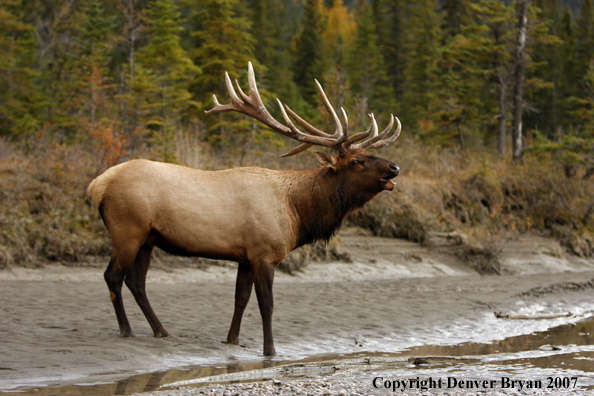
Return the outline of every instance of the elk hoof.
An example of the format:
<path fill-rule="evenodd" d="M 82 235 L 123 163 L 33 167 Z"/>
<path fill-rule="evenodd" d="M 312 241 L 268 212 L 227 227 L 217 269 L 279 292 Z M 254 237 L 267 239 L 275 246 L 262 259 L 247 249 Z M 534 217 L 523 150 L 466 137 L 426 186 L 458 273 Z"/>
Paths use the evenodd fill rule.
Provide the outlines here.
<path fill-rule="evenodd" d="M 126 330 L 121 332 L 121 336 L 126 338 L 131 337 L 135 337 L 135 334 L 130 330 Z"/>
<path fill-rule="evenodd" d="M 158 338 L 168 337 L 170 336 L 168 332 L 164 330 L 162 331 L 156 332 L 155 331 L 154 336 Z"/>
<path fill-rule="evenodd" d="M 268 350 L 264 350 L 264 356 L 268 357 L 272 357 L 277 355 L 274 348 L 271 348 L 273 349 L 266 351 Z"/>

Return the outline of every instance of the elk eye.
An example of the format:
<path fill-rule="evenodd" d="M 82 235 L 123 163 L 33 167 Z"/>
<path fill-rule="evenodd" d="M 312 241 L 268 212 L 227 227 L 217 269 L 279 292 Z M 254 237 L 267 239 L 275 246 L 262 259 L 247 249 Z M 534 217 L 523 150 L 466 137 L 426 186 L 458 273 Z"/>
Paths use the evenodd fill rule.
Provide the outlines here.
<path fill-rule="evenodd" d="M 351 163 L 351 165 L 355 166 L 356 165 L 361 164 L 361 162 L 357 160 L 353 160 Z"/>

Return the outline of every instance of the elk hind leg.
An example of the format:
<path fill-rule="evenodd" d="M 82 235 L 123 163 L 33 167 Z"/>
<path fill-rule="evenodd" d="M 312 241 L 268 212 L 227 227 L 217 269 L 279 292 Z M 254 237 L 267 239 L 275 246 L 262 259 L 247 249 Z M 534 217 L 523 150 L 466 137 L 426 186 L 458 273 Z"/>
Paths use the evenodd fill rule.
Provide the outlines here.
<path fill-rule="evenodd" d="M 116 263 L 116 257 L 113 256 L 104 274 L 104 278 L 110 292 L 110 298 L 114 307 L 121 335 L 125 337 L 133 337 L 134 335 L 132 331 L 124 309 L 123 301 L 121 292 L 122 286 L 124 280 L 125 274 Z"/>
<path fill-rule="evenodd" d="M 125 282 L 127 286 L 132 293 L 137 303 L 141 309 L 152 329 L 155 337 L 165 337 L 169 335 L 160 322 L 153 310 L 147 298 L 145 285 L 146 281 L 146 275 L 148 271 L 153 247 L 152 245 L 144 244 L 139 250 L 134 261 L 134 264 L 127 273 L 125 277 Z"/>
<path fill-rule="evenodd" d="M 251 293 L 254 280 L 253 279 L 253 272 L 249 263 L 239 263 L 236 282 L 235 299 L 235 305 L 233 317 L 231 325 L 226 342 L 229 344 L 239 344 L 239 333 L 243 314 L 250 298 Z"/>

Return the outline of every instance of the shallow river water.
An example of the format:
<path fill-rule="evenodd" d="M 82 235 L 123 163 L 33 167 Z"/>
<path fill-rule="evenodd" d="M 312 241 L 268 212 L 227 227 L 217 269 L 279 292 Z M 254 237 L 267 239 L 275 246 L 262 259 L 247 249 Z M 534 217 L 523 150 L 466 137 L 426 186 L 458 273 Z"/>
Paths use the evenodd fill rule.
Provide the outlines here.
<path fill-rule="evenodd" d="M 197 387 L 214 384 L 250 382 L 274 379 L 278 381 L 327 376 L 348 376 L 352 378 L 363 378 L 378 391 L 402 391 L 408 388 L 427 389 L 467 388 L 475 386 L 481 388 L 481 382 L 490 381 L 490 385 L 524 391 L 535 388 L 564 389 L 594 389 L 594 326 L 593 305 L 585 301 L 568 303 L 562 301 L 551 305 L 533 304 L 524 306 L 519 302 L 513 318 L 497 318 L 493 315 L 486 315 L 472 324 L 460 320 L 446 332 L 437 333 L 431 345 L 423 345 L 412 336 L 408 341 L 410 345 L 392 345 L 387 337 L 382 337 L 384 350 L 379 349 L 379 340 L 366 339 L 364 348 L 351 347 L 339 352 L 310 354 L 296 344 L 286 355 L 274 359 L 242 360 L 187 366 L 175 369 L 134 375 L 116 382 L 71 384 L 65 386 L 23 387 L 4 392 L 5 395 L 124 395 L 190 386 Z M 544 311 L 548 316 L 539 316 Z"/>

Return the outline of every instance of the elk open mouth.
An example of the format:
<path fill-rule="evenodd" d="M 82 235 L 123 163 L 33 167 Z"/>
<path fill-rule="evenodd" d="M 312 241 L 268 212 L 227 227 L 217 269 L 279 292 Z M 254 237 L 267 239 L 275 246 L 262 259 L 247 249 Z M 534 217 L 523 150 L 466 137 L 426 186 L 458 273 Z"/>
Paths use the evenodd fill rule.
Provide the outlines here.
<path fill-rule="evenodd" d="M 388 178 L 381 178 L 380 181 L 384 190 L 392 191 L 395 187 L 395 182 L 394 182 Z M 392 176 L 395 177 L 397 176 Z"/>

